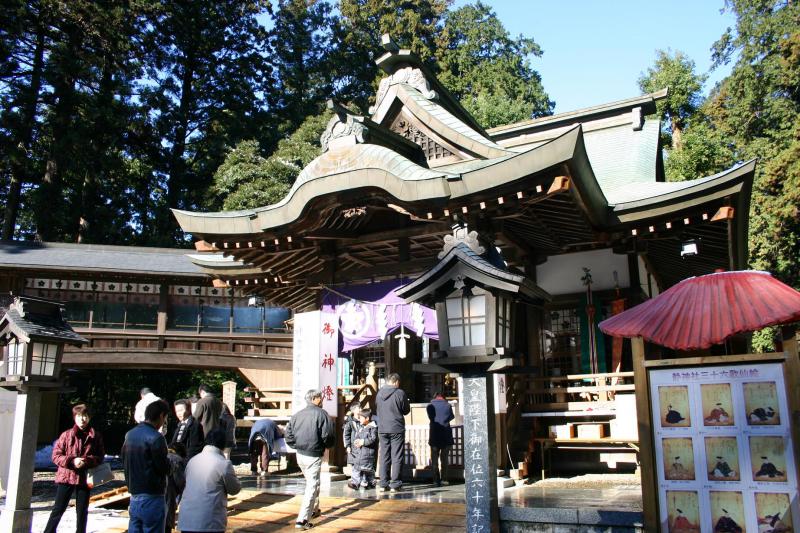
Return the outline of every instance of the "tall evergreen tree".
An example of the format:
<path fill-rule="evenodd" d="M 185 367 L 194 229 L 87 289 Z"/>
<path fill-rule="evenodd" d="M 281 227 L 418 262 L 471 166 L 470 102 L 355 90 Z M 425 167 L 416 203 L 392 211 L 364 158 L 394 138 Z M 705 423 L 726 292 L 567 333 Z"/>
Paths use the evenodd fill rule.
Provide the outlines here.
<path fill-rule="evenodd" d="M 672 51 L 657 50 L 655 63 L 638 80 L 639 86 L 643 93 L 651 93 L 666 88 L 670 89 L 667 98 L 656 103 L 659 116 L 665 117 L 668 122 L 668 139 L 672 149 L 680 149 L 682 145 L 682 133 L 690 116 L 694 114 L 703 100 L 701 90 L 707 76 L 695 73 L 695 63 L 687 55 L 680 51 Z"/>
<path fill-rule="evenodd" d="M 389 34 L 400 46 L 411 50 L 433 69 L 437 69 L 435 60 L 439 44 L 437 37 L 442 30 L 443 16 L 453 0 L 340 0 L 339 7 L 341 18 L 336 30 L 336 46 L 335 57 L 331 65 L 336 83 L 336 96 L 343 101 L 352 102 L 365 112 L 382 76 L 374 62 L 383 52 L 379 46 L 382 34 Z"/>
<path fill-rule="evenodd" d="M 142 230 L 152 236 L 151 242 L 173 243 L 181 237 L 169 208 L 196 209 L 202 204 L 214 170 L 223 160 L 226 147 L 252 135 L 262 108 L 261 100 L 270 89 L 270 72 L 265 57 L 266 32 L 256 18 L 267 8 L 265 0 L 195 0 L 191 2 L 165 2 L 151 25 L 149 37 L 154 42 L 153 55 L 148 61 L 147 77 L 142 83 L 142 99 L 162 140 L 163 154 L 158 166 L 159 186 L 152 194 L 155 205 L 155 222 Z"/>
<path fill-rule="evenodd" d="M 439 44 L 436 55 L 440 69 L 439 80 L 460 100 L 462 104 L 482 125 L 487 128 L 551 114 L 555 104 L 549 98 L 541 82 L 541 76 L 531 67 L 530 58 L 542 56 L 542 48 L 531 38 L 520 36 L 512 38 L 493 10 L 479 1 L 474 4 L 469 4 L 446 13 L 442 32 L 438 39 Z"/>

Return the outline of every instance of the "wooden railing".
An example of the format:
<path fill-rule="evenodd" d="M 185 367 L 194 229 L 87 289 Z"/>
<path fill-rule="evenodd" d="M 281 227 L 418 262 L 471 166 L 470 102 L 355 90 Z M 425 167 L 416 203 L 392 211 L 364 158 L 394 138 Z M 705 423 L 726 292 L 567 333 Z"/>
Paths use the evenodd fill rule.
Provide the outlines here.
<path fill-rule="evenodd" d="M 362 408 L 369 407 L 374 407 L 374 398 L 377 391 L 369 384 L 362 385 L 350 385 L 337 387 L 341 396 L 340 396 L 344 406 L 344 412 L 346 412 L 347 408 L 354 400 L 359 402 L 359 404 Z"/>
<path fill-rule="evenodd" d="M 178 332 L 170 331 L 160 334 L 153 331 L 76 328 L 77 332 L 90 342 L 81 348 L 68 347 L 65 351 L 65 363 L 69 365 L 92 366 L 132 366 L 138 363 L 142 368 L 149 367 L 242 368 L 262 368 L 266 369 L 291 368 L 292 352 L 292 336 L 288 334 L 241 334 Z"/>
<path fill-rule="evenodd" d="M 633 372 L 619 372 L 617 373 L 581 374 L 553 377 L 529 378 L 527 386 L 523 399 L 523 412 L 552 411 L 569 411 L 593 409 L 599 408 L 612 402 L 615 394 L 621 392 L 634 392 Z"/>
<path fill-rule="evenodd" d="M 292 412 L 292 388 L 270 388 L 260 389 L 253 387 L 246 387 L 244 390 L 247 394 L 244 401 L 251 405 L 248 409 L 248 417 L 269 417 L 273 418 L 278 417 L 282 418 L 291 416 Z"/>
<path fill-rule="evenodd" d="M 431 461 L 429 439 L 429 425 L 407 425 L 405 433 L 405 464 L 418 469 L 428 466 Z M 454 444 L 449 450 L 449 464 L 457 468 L 463 468 L 463 436 L 464 434 L 462 425 L 456 425 L 451 427 L 454 440 Z"/>

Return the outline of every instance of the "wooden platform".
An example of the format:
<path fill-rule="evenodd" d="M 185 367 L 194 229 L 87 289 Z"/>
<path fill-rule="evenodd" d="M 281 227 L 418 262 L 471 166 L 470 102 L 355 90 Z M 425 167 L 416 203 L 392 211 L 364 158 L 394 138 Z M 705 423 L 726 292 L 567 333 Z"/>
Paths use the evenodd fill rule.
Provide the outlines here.
<path fill-rule="evenodd" d="M 348 498 L 322 497 L 320 504 L 322 515 L 314 520 L 314 531 L 339 532 L 387 532 L 413 531 L 417 533 L 450 533 L 463 532 L 465 528 L 465 508 L 463 504 L 447 503 L 425 503 L 407 499 L 392 499 L 372 500 Z M 295 531 L 294 525 L 302 497 L 250 491 L 243 491 L 238 495 L 229 499 L 228 531 L 246 533 L 284 532 Z M 112 531 L 119 533 L 126 531 L 117 529 Z"/>

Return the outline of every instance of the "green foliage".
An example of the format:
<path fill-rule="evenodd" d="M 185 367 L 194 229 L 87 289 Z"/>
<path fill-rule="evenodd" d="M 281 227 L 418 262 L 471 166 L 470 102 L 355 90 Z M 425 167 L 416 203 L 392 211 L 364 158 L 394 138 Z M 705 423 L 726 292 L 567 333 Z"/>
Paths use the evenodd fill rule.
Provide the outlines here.
<path fill-rule="evenodd" d="M 435 59 L 438 48 L 438 36 L 442 28 L 442 19 L 452 0 L 339 0 L 340 19 L 336 29 L 336 49 L 333 53 L 330 65 L 337 81 L 336 96 L 343 101 L 354 102 L 361 110 L 366 110 L 382 76 L 374 62 L 384 51 L 380 49 L 381 36 L 388 33 L 402 48 L 410 49 L 432 68 L 436 69 Z"/>
<path fill-rule="evenodd" d="M 231 150 L 223 163 L 215 174 L 213 192 L 224 198 L 223 209 L 243 209 L 260 207 L 278 202 L 285 196 L 297 176 L 304 167 L 320 154 L 319 138 L 332 114 L 328 112 L 309 116 L 293 134 L 279 142 L 276 150 L 268 159 L 260 155 L 258 143 L 254 141 L 244 141 Z"/>
<path fill-rule="evenodd" d="M 684 181 L 713 174 L 729 167 L 733 159 L 730 148 L 718 134 L 715 129 L 699 118 L 682 134 L 682 145 L 678 149 L 666 150 L 665 171 L 668 181 Z"/>
<path fill-rule="evenodd" d="M 196 396 L 198 386 L 204 383 L 208 385 L 221 397 L 222 385 L 223 381 L 235 381 L 237 385 L 236 412 L 240 418 L 247 408 L 244 398 L 244 387 L 248 385 L 238 373 L 231 371 L 184 371 L 138 370 L 133 369 L 121 370 L 98 369 L 75 372 L 67 374 L 67 385 L 75 390 L 62 396 L 60 404 L 60 428 L 64 429 L 71 424 L 71 406 L 80 402 L 87 402 L 93 411 L 92 424 L 102 432 L 109 453 L 118 453 L 126 432 L 134 426 L 133 409 L 140 396 L 139 391 L 144 387 L 148 387 L 157 395 L 172 405 L 175 400 Z M 173 416 L 169 422 L 170 428 L 176 424 Z"/>
<path fill-rule="evenodd" d="M 520 36 L 512 38 L 492 9 L 480 2 L 463 6 L 446 14 L 437 54 L 440 70 L 439 79 L 484 127 L 492 127 L 552 113 L 554 102 L 550 101 L 542 85 L 540 76 L 530 65 L 529 57 L 539 57 L 543 54 L 540 46 L 531 38 Z"/>
<path fill-rule="evenodd" d="M 675 103 L 670 101 L 666 113 L 673 112 L 686 123 L 682 146 L 668 153 L 666 168 L 669 179 L 687 179 L 722 170 L 736 162 L 755 158 L 759 160 L 752 194 L 749 233 L 750 266 L 772 272 L 778 279 L 800 289 L 800 132 L 800 6 L 795 2 L 760 0 L 728 0 L 725 7 L 736 15 L 736 27 L 728 30 L 712 47 L 715 65 L 735 61 L 731 74 L 717 85 L 703 104 L 669 110 Z M 773 349 L 772 331 L 765 330 L 754 335 L 754 348 L 760 351 Z M 684 81 L 691 80 L 689 60 L 674 65 Z M 650 69 L 654 80 L 669 69 L 663 64 L 661 71 Z M 643 91 L 657 87 L 643 85 Z"/>
<path fill-rule="evenodd" d="M 435 73 L 445 63 L 446 84 L 487 127 L 544 113 L 553 109 L 527 59 L 541 53 L 532 39 L 510 38 L 490 8 L 477 4 L 448 12 L 451 0 L 313 0 L 226 0 L 97 2 L 89 0 L 8 0 L 0 11 L 0 194 L 4 217 L 2 238 L 37 238 L 41 240 L 171 246 L 186 241 L 171 213 L 172 208 L 196 210 L 232 207 L 271 204 L 283 195 L 301 167 L 315 156 L 319 128 L 311 127 L 313 139 L 292 134 L 332 96 L 365 112 L 380 76 L 374 61 L 382 52 L 379 45 L 383 32 L 417 53 Z M 230 148 L 249 138 L 259 142 L 249 161 L 225 160 Z M 253 157 L 277 154 L 263 165 Z"/>
<path fill-rule="evenodd" d="M 680 132 L 684 128 L 689 117 L 696 112 L 702 100 L 701 90 L 707 76 L 695 74 L 695 63 L 681 51 L 674 52 L 657 50 L 655 63 L 638 80 L 639 87 L 645 93 L 652 93 L 665 88 L 669 89 L 667 97 L 657 103 L 657 111 L 659 115 L 666 117 L 670 125 L 669 131 L 672 135 L 671 143 L 674 149 L 680 147 Z"/>

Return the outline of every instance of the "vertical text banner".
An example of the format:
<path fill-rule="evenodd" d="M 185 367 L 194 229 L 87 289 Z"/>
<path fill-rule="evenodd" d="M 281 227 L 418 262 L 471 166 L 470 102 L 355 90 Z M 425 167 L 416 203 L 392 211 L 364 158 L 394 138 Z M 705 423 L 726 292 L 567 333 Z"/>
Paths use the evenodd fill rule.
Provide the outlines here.
<path fill-rule="evenodd" d="M 465 374 L 463 378 L 463 396 L 466 403 L 464 409 L 464 465 L 467 533 L 492 533 L 497 531 L 498 520 L 497 477 L 494 440 L 489 437 L 494 435 L 494 415 L 492 409 L 493 385 L 489 383 L 490 377 L 485 373 Z"/>
<path fill-rule="evenodd" d="M 319 358 L 321 337 L 319 331 L 321 311 L 311 311 L 310 312 L 298 313 L 294 314 L 293 353 L 292 406 L 292 412 L 294 413 L 306 407 L 305 395 L 308 390 L 320 388 Z"/>
<path fill-rule="evenodd" d="M 319 387 L 323 394 L 323 407 L 329 415 L 334 417 L 338 415 L 337 379 L 338 345 L 338 321 L 337 314 L 323 311 L 320 316 L 317 333 L 319 344 L 318 359 L 317 366 L 319 370 Z"/>

